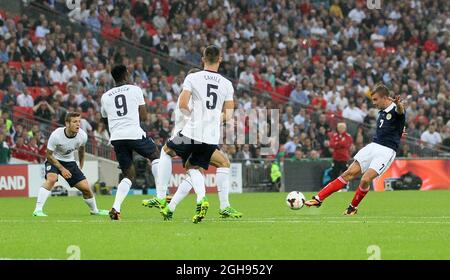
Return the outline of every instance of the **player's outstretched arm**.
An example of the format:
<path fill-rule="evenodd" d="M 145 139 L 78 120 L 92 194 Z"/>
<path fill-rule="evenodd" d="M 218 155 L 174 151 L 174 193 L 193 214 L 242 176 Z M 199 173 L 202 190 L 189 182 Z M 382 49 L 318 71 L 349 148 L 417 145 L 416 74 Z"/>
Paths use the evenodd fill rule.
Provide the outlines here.
<path fill-rule="evenodd" d="M 398 114 L 404 114 L 404 112 L 405 112 L 403 103 L 400 97 L 401 96 L 396 96 L 394 100 L 394 98 L 390 98 L 392 102 L 393 101 L 396 105 L 396 110 Z"/>

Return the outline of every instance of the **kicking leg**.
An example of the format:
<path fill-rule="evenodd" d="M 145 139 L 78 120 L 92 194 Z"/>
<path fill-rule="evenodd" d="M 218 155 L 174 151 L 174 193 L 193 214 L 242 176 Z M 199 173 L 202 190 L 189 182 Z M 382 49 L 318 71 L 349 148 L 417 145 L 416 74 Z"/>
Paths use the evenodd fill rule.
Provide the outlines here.
<path fill-rule="evenodd" d="M 315 196 L 312 199 L 305 202 L 305 205 L 309 207 L 312 206 L 320 207 L 323 200 L 335 192 L 336 192 L 343 188 L 351 180 L 355 177 L 361 174 L 361 169 L 360 165 L 358 161 L 354 161 L 346 171 L 339 177 L 328 184 Z"/>

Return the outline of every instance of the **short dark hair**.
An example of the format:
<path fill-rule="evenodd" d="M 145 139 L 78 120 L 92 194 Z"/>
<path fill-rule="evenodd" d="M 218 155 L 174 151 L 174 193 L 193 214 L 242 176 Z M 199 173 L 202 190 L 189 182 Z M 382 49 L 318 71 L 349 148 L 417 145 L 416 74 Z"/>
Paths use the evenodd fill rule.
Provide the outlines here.
<path fill-rule="evenodd" d="M 209 64 L 214 64 L 218 62 L 219 61 L 220 53 L 220 48 L 214 45 L 209 45 L 204 49 L 203 56 Z"/>
<path fill-rule="evenodd" d="M 378 93 L 380 96 L 385 97 L 389 97 L 390 93 L 388 88 L 382 83 L 381 82 L 376 84 L 375 85 L 372 91 L 371 95 Z"/>
<path fill-rule="evenodd" d="M 125 65 L 121 64 L 113 67 L 112 71 L 111 69 L 111 74 L 115 82 L 118 83 L 123 81 L 126 80 L 127 67 Z"/>
<path fill-rule="evenodd" d="M 65 117 L 65 122 L 70 122 L 72 118 L 79 117 L 81 116 L 81 114 L 77 112 L 68 112 Z"/>
<path fill-rule="evenodd" d="M 193 67 L 195 68 L 191 68 L 188 72 L 187 75 L 201 71 L 201 69 L 196 67 Z"/>

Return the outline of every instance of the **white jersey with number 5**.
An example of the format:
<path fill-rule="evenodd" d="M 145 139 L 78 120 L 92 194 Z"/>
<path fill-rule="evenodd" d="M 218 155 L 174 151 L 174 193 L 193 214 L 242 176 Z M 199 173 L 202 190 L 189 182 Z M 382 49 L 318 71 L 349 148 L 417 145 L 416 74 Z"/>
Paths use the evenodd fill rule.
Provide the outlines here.
<path fill-rule="evenodd" d="M 125 85 L 117 87 L 111 89 L 102 95 L 101 102 L 101 111 L 102 117 L 108 119 L 108 124 L 111 135 L 110 140 L 131 140 L 142 139 L 146 134 L 140 126 L 139 109 L 139 105 L 145 105 L 144 97 L 141 88 L 133 85 Z"/>
<path fill-rule="evenodd" d="M 191 92 L 191 96 L 193 108 L 191 116 L 182 131 L 183 135 L 191 139 L 208 144 L 219 144 L 221 125 L 221 116 L 223 105 L 225 101 L 233 101 L 234 88 L 231 82 L 217 72 L 205 70 L 190 74 L 185 78 L 182 89 Z"/>

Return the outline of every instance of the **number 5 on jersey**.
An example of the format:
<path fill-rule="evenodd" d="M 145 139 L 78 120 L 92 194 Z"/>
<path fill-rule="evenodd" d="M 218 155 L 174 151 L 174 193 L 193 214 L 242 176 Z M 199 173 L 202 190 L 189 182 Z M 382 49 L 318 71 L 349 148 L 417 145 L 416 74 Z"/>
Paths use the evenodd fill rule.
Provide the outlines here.
<path fill-rule="evenodd" d="M 219 86 L 211 84 L 207 84 L 207 97 L 212 97 L 212 101 L 211 103 L 209 99 L 206 103 L 206 105 L 207 109 L 212 110 L 213 110 L 216 108 L 217 102 L 217 93 L 210 90 L 212 89 L 217 90 Z"/>

